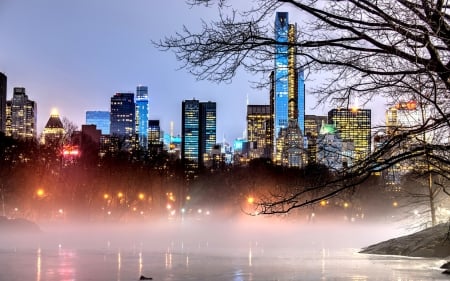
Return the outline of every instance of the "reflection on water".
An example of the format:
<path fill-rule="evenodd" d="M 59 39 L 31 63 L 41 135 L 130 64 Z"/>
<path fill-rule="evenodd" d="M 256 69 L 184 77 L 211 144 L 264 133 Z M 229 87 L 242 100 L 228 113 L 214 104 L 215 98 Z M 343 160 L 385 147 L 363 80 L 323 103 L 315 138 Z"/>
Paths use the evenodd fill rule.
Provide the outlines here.
<path fill-rule="evenodd" d="M 105 248 L 101 249 L 68 249 L 61 247 L 50 249 L 38 248 L 34 250 L 0 250 L 0 280 L 17 281 L 29 280 L 44 281 L 63 281 L 82 280 L 105 281 L 138 280 L 140 275 L 151 276 L 154 280 L 177 281 L 185 280 L 210 281 L 225 281 L 300 280 L 304 281 L 313 280 L 360 281 L 383 280 L 402 281 L 447 280 L 438 268 L 444 261 L 432 259 L 404 258 L 385 256 L 374 256 L 358 254 L 356 249 L 318 249 L 289 251 L 288 249 L 265 249 L 254 244 L 244 249 L 228 249 L 214 250 L 210 248 L 199 249 L 186 247 L 181 251 L 171 245 L 163 252 L 154 252 L 142 250 Z"/>

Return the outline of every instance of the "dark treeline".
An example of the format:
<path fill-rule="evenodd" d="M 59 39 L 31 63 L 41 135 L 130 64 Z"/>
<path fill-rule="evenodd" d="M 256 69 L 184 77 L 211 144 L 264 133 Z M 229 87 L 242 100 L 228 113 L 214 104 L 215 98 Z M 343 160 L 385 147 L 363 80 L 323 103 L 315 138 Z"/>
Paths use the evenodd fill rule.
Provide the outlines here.
<path fill-rule="evenodd" d="M 35 220 L 131 221 L 152 218 L 179 219 L 183 217 L 201 219 L 211 215 L 229 218 L 239 215 L 255 215 L 253 203 L 263 200 L 267 194 L 283 194 L 296 193 L 301 186 L 318 186 L 331 179 L 333 175 L 326 167 L 319 165 L 310 165 L 300 170 L 273 165 L 269 159 L 255 159 L 245 166 L 225 166 L 215 170 L 205 169 L 198 171 L 195 177 L 187 177 L 181 161 L 166 152 L 150 155 L 141 151 L 127 152 L 119 152 L 102 156 L 91 146 L 85 146 L 78 158 L 70 159 L 63 157 L 58 146 L 45 146 L 32 142 L 18 141 L 2 135 L 0 139 L 0 169 L 2 210 L 4 215 L 11 217 L 23 217 Z M 378 198 L 380 202 L 390 202 L 380 199 L 387 195 L 375 179 L 373 183 L 367 183 L 371 188 L 355 188 L 346 192 L 331 200 L 327 200 L 289 214 L 289 218 L 306 218 L 310 220 L 326 210 L 334 212 L 339 209 L 349 220 L 352 216 L 360 219 L 368 209 L 363 203 Z M 377 197 L 370 196 L 372 192 L 377 192 Z"/>

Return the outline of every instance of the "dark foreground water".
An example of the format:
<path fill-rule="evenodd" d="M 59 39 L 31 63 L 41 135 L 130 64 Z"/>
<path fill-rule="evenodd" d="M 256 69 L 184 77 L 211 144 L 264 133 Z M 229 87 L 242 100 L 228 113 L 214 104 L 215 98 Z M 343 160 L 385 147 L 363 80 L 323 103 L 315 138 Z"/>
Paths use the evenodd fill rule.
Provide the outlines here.
<path fill-rule="evenodd" d="M 163 228 L 153 231 L 136 231 L 129 229 L 99 231 L 97 230 L 73 231 L 65 229 L 36 237 L 27 237 L 3 236 L 0 241 L 0 281 L 90 281 L 125 281 L 138 280 L 141 275 L 152 277 L 153 280 L 178 281 L 194 280 L 199 281 L 238 281 L 337 280 L 421 281 L 426 280 L 449 280 L 439 267 L 446 261 L 436 259 L 410 258 L 357 254 L 360 248 L 348 247 L 368 241 L 367 231 L 323 228 L 303 232 L 296 228 L 284 228 L 276 224 L 268 231 L 253 227 L 249 231 L 211 226 L 195 229 Z"/>

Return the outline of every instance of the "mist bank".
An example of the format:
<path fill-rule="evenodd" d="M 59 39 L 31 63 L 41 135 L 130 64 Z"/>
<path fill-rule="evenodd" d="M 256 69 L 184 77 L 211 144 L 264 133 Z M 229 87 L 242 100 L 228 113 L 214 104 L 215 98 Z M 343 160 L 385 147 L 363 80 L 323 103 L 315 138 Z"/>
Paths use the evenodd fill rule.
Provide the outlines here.
<path fill-rule="evenodd" d="M 450 259 L 450 239 L 449 235 L 450 227 L 449 223 L 443 223 L 438 225 L 437 225 L 412 234 L 392 239 L 366 247 L 359 253 L 383 255 L 396 255 L 414 257 L 445 258 Z"/>
<path fill-rule="evenodd" d="M 258 253 L 302 251 L 308 249 L 354 248 L 358 249 L 369 244 L 399 236 L 402 230 L 395 225 L 385 224 L 360 224 L 345 222 L 302 223 L 289 221 L 274 217 L 254 217 L 244 216 L 238 219 L 228 220 L 218 218 L 210 221 L 172 221 L 162 220 L 143 223 L 59 223 L 41 224 L 41 232 L 37 234 L 17 235 L 9 235 L 0 239 L 0 248 L 30 248 L 53 249 L 57 248 L 115 250 L 131 250 L 161 252 L 205 252 L 248 251 L 250 247 L 254 253 Z"/>

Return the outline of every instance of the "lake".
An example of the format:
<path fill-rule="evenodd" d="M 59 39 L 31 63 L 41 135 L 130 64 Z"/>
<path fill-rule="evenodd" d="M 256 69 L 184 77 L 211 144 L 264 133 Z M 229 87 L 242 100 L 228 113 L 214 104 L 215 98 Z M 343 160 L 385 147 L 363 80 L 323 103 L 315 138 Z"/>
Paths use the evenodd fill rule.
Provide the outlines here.
<path fill-rule="evenodd" d="M 440 280 L 448 280 L 448 276 L 442 274 L 439 268 L 445 261 L 437 259 L 413 258 L 359 254 L 359 244 L 393 235 L 377 227 L 338 228 L 327 226 L 303 228 L 299 226 L 287 226 L 279 224 L 261 226 L 242 224 L 238 227 L 228 225 L 217 224 L 198 227 L 186 226 L 154 227 L 144 230 L 128 226 L 121 226 L 111 230 L 102 226 L 76 227 L 60 227 L 54 228 L 38 236 L 16 235 L 3 236 L 0 240 L 0 281 L 69 281 L 73 280 L 86 281 L 125 281 L 138 280 L 141 275 L 152 277 L 154 280 L 177 281 L 193 280 L 201 281 L 336 280 L 384 280 L 407 281 Z M 382 234 L 369 237 L 368 233 L 373 233 L 378 231 Z"/>

